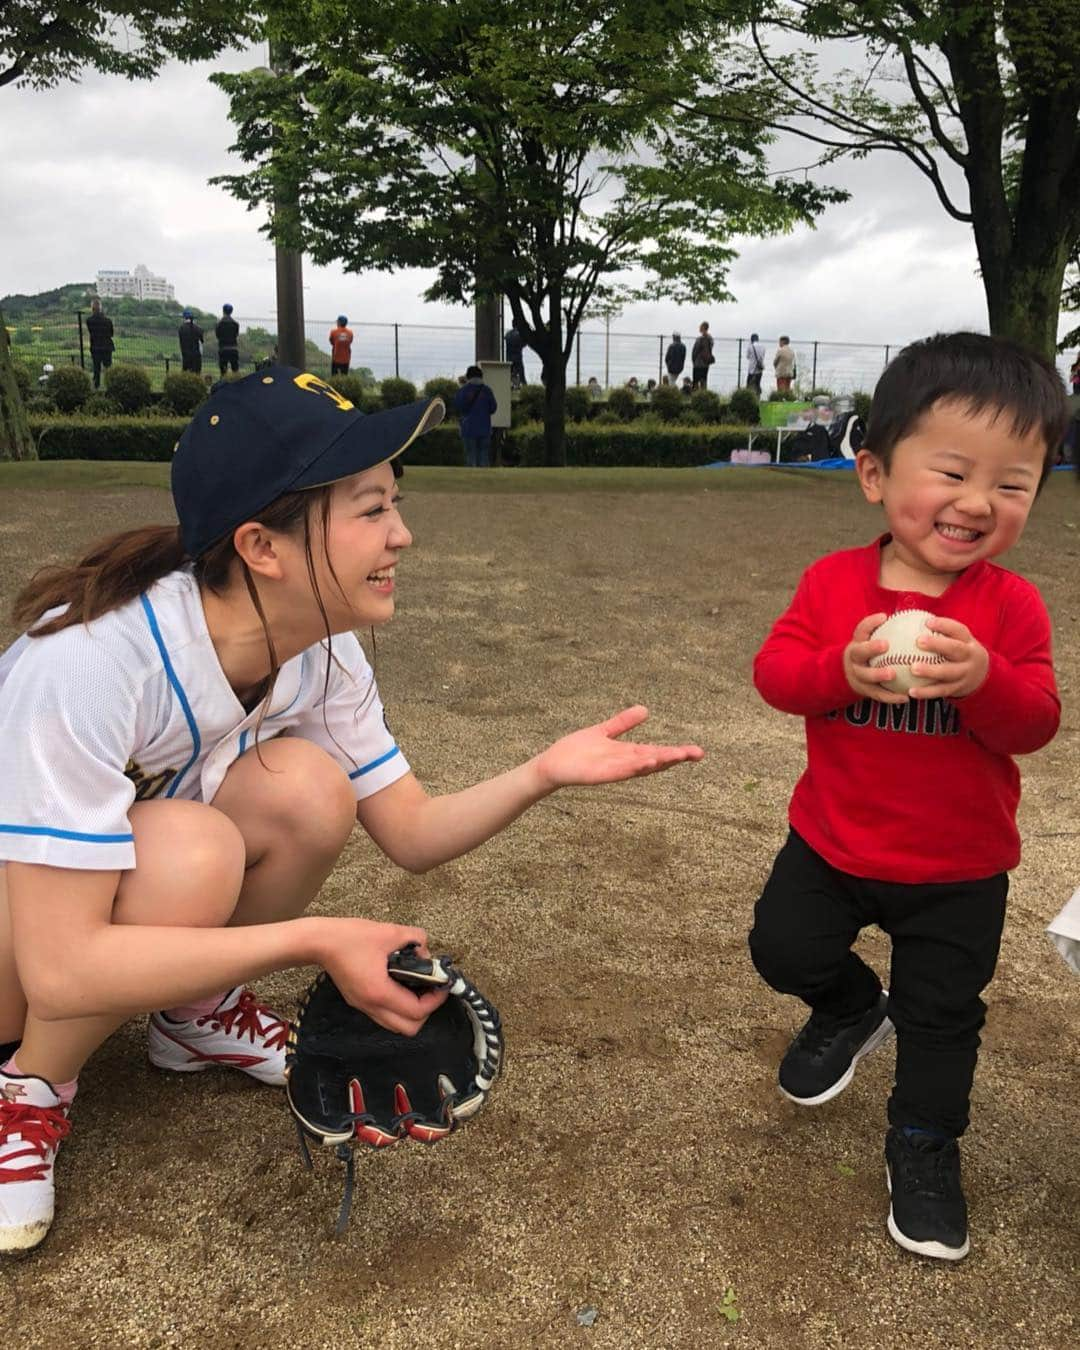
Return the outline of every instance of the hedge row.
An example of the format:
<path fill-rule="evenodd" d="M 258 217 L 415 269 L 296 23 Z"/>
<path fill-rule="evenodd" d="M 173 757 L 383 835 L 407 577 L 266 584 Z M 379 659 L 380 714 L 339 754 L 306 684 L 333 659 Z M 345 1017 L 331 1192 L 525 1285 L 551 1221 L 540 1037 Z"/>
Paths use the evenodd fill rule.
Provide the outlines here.
<path fill-rule="evenodd" d="M 732 450 L 746 446 L 750 428 L 635 423 L 622 425 L 584 423 L 567 425 L 567 464 L 575 466 L 694 466 L 729 457 Z M 130 416 L 113 420 L 83 416 L 48 416 L 29 419 L 41 459 L 169 461 L 188 420 Z M 417 465 L 463 465 L 463 444 L 457 426 L 443 424 L 411 445 L 405 462 Z M 543 427 L 537 422 L 510 429 L 504 440 L 503 455 L 506 461 L 538 466 L 545 463 Z"/>

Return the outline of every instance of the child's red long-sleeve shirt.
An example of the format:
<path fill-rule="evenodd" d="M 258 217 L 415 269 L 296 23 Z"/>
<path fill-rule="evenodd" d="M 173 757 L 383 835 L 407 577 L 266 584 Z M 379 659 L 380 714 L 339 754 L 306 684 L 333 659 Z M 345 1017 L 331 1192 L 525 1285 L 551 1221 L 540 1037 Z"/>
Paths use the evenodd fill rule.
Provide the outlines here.
<path fill-rule="evenodd" d="M 1035 585 L 993 563 L 979 562 L 964 571 L 940 597 L 882 589 L 879 583 L 881 538 L 869 546 L 831 554 L 809 566 L 787 611 L 778 619 L 754 661 L 754 681 L 763 698 L 774 707 L 806 718 L 807 768 L 796 786 L 789 808 L 790 825 L 830 864 L 851 875 L 909 884 L 978 879 L 1015 867 L 1021 855 L 1016 819 L 1021 783 L 1012 755 L 1033 752 L 1051 740 L 1057 729 L 1061 710 L 1052 667 L 1049 617 Z M 842 655 L 858 622 L 871 613 L 919 608 L 963 622 L 990 654 L 989 674 L 980 689 L 960 700 L 910 701 L 900 706 L 856 698 L 844 676 Z"/>

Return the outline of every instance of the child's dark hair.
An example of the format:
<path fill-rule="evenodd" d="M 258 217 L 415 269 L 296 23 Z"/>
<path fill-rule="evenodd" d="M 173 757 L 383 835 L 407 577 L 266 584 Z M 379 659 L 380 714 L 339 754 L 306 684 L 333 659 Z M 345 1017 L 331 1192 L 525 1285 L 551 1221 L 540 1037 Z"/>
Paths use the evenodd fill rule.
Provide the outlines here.
<path fill-rule="evenodd" d="M 1044 481 L 1062 446 L 1068 419 L 1068 407 L 1061 378 L 1051 362 L 1009 339 L 968 332 L 940 333 L 908 345 L 890 362 L 874 390 L 865 444 L 882 462 L 888 473 L 893 450 L 899 441 L 913 432 L 920 419 L 938 402 L 954 402 L 973 412 L 987 412 L 1011 418 L 1012 429 L 1019 437 L 1037 429 L 1046 447 L 1040 483 Z"/>

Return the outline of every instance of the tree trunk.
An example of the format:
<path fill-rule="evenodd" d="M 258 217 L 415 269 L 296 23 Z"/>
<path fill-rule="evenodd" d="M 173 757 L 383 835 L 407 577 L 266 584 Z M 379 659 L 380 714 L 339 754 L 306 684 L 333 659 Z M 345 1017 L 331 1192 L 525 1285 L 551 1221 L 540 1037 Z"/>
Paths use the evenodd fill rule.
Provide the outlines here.
<path fill-rule="evenodd" d="M 1055 360 L 1057 336 L 1065 263 L 1045 256 L 1038 259 L 1016 258 L 1015 250 L 1006 267 L 1004 280 L 994 285 L 988 276 L 984 276 L 991 333 L 1011 338 L 1050 360 Z"/>
<path fill-rule="evenodd" d="M 7 330 L 0 310 L 0 460 L 31 460 L 37 458 L 36 446 L 30 431 L 24 405 L 16 380 L 11 358 Z"/>
<path fill-rule="evenodd" d="M 561 287 L 553 283 L 549 295 L 549 314 L 547 351 L 544 361 L 545 393 L 544 422 L 545 450 L 545 465 L 555 467 L 564 467 L 566 463 L 565 408 L 566 382 L 566 366 L 563 350 L 563 340 Z"/>

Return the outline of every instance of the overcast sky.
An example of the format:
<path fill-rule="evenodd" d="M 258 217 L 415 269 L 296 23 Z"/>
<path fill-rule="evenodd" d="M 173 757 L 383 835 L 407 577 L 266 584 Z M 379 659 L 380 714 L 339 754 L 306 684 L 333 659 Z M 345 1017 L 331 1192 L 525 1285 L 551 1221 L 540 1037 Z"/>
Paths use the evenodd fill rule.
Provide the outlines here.
<path fill-rule="evenodd" d="M 0 154 L 5 189 L 0 228 L 0 293 L 35 293 L 63 283 L 93 279 L 99 267 L 130 268 L 140 262 L 174 282 L 178 299 L 212 311 L 231 300 L 239 317 L 274 315 L 273 249 L 258 231 L 259 219 L 206 179 L 240 166 L 226 151 L 233 137 L 225 96 L 206 80 L 214 68 L 242 69 L 258 62 L 258 54 L 233 53 L 210 65 L 168 66 L 154 82 L 132 83 L 97 75 L 41 93 L 9 87 L 0 91 Z M 939 328 L 986 326 L 985 306 L 970 229 L 945 215 L 927 182 L 901 156 L 881 154 L 828 169 L 829 180 L 852 190 L 852 201 L 827 210 L 816 230 L 802 229 L 781 239 L 739 241 L 740 256 L 730 274 L 735 303 L 694 308 L 649 304 L 628 309 L 611 327 L 631 333 L 691 332 L 707 317 L 716 336 L 745 336 L 753 328 L 768 338 L 784 331 L 799 339 L 897 343 Z M 306 318 L 331 319 L 342 309 L 357 321 L 468 324 L 472 316 L 464 309 L 426 304 L 421 298 L 426 279 L 419 272 L 357 275 L 305 265 Z M 811 161 L 814 148 L 794 142 L 774 148 L 775 167 L 788 168 Z"/>

